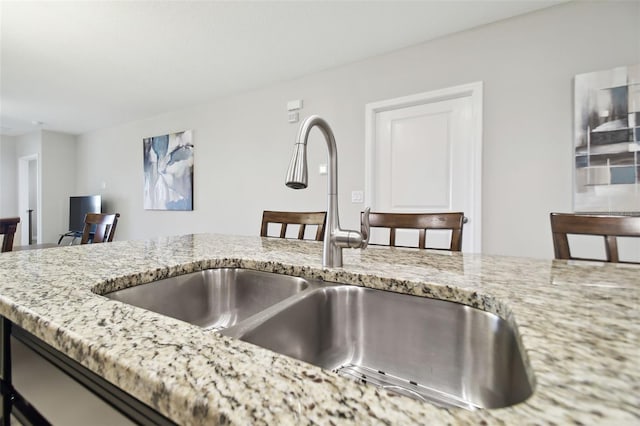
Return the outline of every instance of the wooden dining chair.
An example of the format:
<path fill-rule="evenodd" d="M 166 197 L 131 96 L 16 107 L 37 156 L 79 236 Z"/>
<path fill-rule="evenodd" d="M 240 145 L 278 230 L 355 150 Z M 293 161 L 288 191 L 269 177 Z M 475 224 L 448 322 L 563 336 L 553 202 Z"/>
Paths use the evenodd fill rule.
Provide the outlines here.
<path fill-rule="evenodd" d="M 80 244 L 110 242 L 113 240 L 118 220 L 120 213 L 111 214 L 87 213 L 84 220 L 84 224 L 83 233 Z"/>
<path fill-rule="evenodd" d="M 426 230 L 451 230 L 451 238 L 448 250 L 453 251 L 461 251 L 462 245 L 462 235 L 464 220 L 464 214 L 461 212 L 445 213 L 391 213 L 371 212 L 369 216 L 369 220 L 371 228 L 389 228 L 389 246 L 396 246 L 396 229 L 419 229 L 418 248 L 421 249 L 430 248 L 426 246 Z"/>
<path fill-rule="evenodd" d="M 2 244 L 0 252 L 8 252 L 13 250 L 14 237 L 17 230 L 17 225 L 20 221 L 20 217 L 13 217 L 11 218 L 0 218 L 0 235 L 4 235 L 3 236 Z"/>
<path fill-rule="evenodd" d="M 303 240 L 307 225 L 316 225 L 315 241 L 323 241 L 326 219 L 326 212 L 294 212 L 272 211 L 263 211 L 262 222 L 260 236 L 264 237 L 268 237 L 268 227 L 269 223 L 280 224 L 280 229 L 279 238 L 286 238 L 287 225 L 299 225 L 297 239 Z"/>
<path fill-rule="evenodd" d="M 591 260 L 603 261 L 602 259 L 588 258 L 578 258 L 571 255 L 567 234 L 603 236 L 605 245 L 606 261 L 616 263 L 640 263 L 631 261 L 620 261 L 618 250 L 617 237 L 640 237 L 640 216 L 616 216 L 558 213 L 551 213 L 550 217 L 555 256 L 556 259 Z"/>

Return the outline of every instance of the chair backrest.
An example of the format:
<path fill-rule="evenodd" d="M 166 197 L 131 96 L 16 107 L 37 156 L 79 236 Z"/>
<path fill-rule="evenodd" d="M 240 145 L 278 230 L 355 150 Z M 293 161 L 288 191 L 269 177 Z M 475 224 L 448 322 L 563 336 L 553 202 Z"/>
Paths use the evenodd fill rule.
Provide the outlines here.
<path fill-rule="evenodd" d="M 606 262 L 637 263 L 639 262 L 621 262 L 619 258 L 617 241 L 617 237 L 640 237 L 640 217 L 573 214 L 557 213 L 551 213 L 550 216 L 555 256 L 556 259 L 597 260 L 603 259 L 579 258 L 571 256 L 567 234 L 604 236 L 606 258 Z"/>
<path fill-rule="evenodd" d="M 7 252 L 12 251 L 13 247 L 13 243 L 15 234 L 17 230 L 17 225 L 20 221 L 20 217 L 14 217 L 10 218 L 0 218 L 0 235 L 4 235 L 0 252 Z"/>
<path fill-rule="evenodd" d="M 83 233 L 80 244 L 94 243 L 111 242 L 113 239 L 120 214 L 119 213 L 111 214 L 87 213 L 85 217 Z"/>
<path fill-rule="evenodd" d="M 444 213 L 389 213 L 371 212 L 369 218 L 371 228 L 389 228 L 389 246 L 396 246 L 396 229 L 419 229 L 419 235 L 418 248 L 422 249 L 426 249 L 426 230 L 430 229 L 445 230 L 451 230 L 451 239 L 449 250 L 454 251 L 461 251 L 462 245 L 462 235 L 464 219 L 464 215 L 462 212 Z"/>
<path fill-rule="evenodd" d="M 305 229 L 307 225 L 317 225 L 315 240 L 322 241 L 324 237 L 324 232 L 326 220 L 326 212 L 293 212 L 271 211 L 263 211 L 262 222 L 260 236 L 264 237 L 268 236 L 268 226 L 270 223 L 281 224 L 279 238 L 285 238 L 287 229 L 287 225 L 300 225 L 299 227 L 297 239 L 304 240 Z"/>

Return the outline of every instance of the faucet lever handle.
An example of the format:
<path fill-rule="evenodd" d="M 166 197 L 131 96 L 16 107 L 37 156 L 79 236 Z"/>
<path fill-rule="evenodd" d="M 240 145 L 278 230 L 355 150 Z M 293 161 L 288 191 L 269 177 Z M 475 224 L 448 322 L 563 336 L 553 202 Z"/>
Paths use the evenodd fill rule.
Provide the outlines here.
<path fill-rule="evenodd" d="M 361 224 L 362 244 L 360 248 L 365 249 L 368 245 L 370 234 L 370 222 L 369 217 L 370 211 L 370 207 L 367 207 L 364 212 L 362 218 Z"/>

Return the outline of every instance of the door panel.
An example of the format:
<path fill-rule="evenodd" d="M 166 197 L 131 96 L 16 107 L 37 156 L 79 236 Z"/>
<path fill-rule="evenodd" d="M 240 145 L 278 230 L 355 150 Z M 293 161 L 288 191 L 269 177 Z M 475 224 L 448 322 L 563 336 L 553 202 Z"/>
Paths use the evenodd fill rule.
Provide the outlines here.
<path fill-rule="evenodd" d="M 395 114 L 381 113 L 380 122 L 390 121 L 390 132 L 380 134 L 390 138 L 382 144 L 388 146 L 390 161 L 390 209 L 411 209 L 420 208 L 449 209 L 451 204 L 450 195 L 450 165 L 449 114 L 440 112 L 406 117 L 393 117 L 398 111 L 393 111 Z M 414 191 L 416 183 L 420 183 L 420 191 Z M 428 140 L 424 140 L 424 135 L 433 136 Z"/>

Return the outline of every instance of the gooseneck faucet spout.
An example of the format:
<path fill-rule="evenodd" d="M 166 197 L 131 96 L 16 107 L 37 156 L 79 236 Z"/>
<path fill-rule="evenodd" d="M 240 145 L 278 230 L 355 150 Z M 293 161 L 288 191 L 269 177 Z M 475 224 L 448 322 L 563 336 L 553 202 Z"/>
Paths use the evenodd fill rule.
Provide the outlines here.
<path fill-rule="evenodd" d="M 335 139 L 329 124 L 319 116 L 314 115 L 305 119 L 301 124 L 286 178 L 286 186 L 295 189 L 303 189 L 307 187 L 308 183 L 307 150 L 307 142 L 309 134 L 312 128 L 317 127 L 323 134 L 327 143 L 329 168 L 328 179 L 328 201 L 323 250 L 323 267 L 339 267 L 343 266 L 342 249 L 346 247 L 363 249 L 367 246 L 369 237 L 369 209 L 367 208 L 363 217 L 361 231 L 341 230 L 339 222 L 337 191 L 337 152 Z"/>

